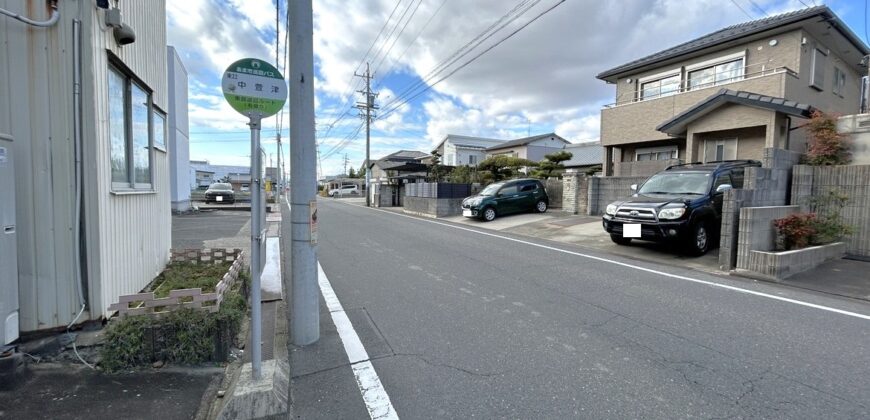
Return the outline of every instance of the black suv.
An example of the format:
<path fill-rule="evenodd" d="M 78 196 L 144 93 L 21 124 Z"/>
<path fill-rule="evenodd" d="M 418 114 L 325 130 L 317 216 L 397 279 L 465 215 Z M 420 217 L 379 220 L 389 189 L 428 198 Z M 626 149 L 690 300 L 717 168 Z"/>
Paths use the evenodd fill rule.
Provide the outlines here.
<path fill-rule="evenodd" d="M 462 213 L 464 217 L 481 218 L 486 221 L 492 221 L 498 216 L 513 213 L 532 211 L 542 213 L 548 211 L 549 199 L 544 187 L 540 181 L 535 179 L 518 179 L 495 183 L 489 185 L 476 195 L 465 198 L 462 202 Z"/>
<path fill-rule="evenodd" d="M 742 188 L 745 168 L 762 166 L 760 162 L 752 160 L 735 160 L 703 163 L 695 163 L 671 166 L 647 179 L 640 187 L 632 184 L 632 190 L 637 191 L 630 198 L 607 205 L 603 219 L 603 226 L 616 244 L 628 245 L 633 238 L 652 241 L 681 243 L 690 254 L 702 255 L 717 243 L 720 232 L 723 193 L 732 188 Z"/>

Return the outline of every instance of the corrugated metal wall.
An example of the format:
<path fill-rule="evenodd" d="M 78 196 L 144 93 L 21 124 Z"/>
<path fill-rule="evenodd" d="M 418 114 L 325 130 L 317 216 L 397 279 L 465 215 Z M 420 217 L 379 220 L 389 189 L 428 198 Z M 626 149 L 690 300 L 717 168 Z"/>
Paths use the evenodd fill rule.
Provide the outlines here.
<path fill-rule="evenodd" d="M 93 99 L 85 104 L 93 104 L 93 108 L 86 110 L 87 120 L 95 122 L 91 129 L 93 153 L 88 155 L 95 160 L 94 171 L 89 172 L 90 184 L 95 186 L 96 200 L 88 201 L 96 204 L 88 214 L 90 225 L 98 225 L 95 253 L 96 261 L 92 260 L 91 268 L 92 277 L 101 279 L 90 291 L 91 300 L 95 317 L 108 314 L 107 308 L 119 295 L 138 292 L 160 272 L 168 260 L 171 236 L 170 190 L 167 153 L 155 150 L 153 156 L 155 165 L 154 178 L 155 193 L 120 195 L 112 193 L 109 150 L 107 81 L 108 77 L 108 50 L 122 60 L 152 91 L 153 104 L 167 110 L 166 37 L 165 0 L 124 0 L 120 5 L 124 21 L 136 31 L 136 42 L 122 47 L 117 46 L 111 31 L 102 31 L 102 11 L 94 10 L 91 14 L 90 36 L 93 47 L 88 64 L 92 71 Z"/>
<path fill-rule="evenodd" d="M 114 196 L 110 190 L 106 93 L 107 49 L 114 51 L 154 92 L 154 103 L 166 110 L 165 0 L 126 0 L 121 3 L 124 19 L 137 33 L 137 43 L 121 48 L 116 46 L 110 30 L 103 32 L 101 11 L 90 1 L 60 1 L 60 21 L 52 28 L 32 28 L 8 18 L 0 18 L 0 132 L 12 135 L 16 161 L 16 181 L 21 321 L 22 332 L 64 326 L 72 320 L 79 309 L 74 272 L 74 189 L 72 31 L 74 18 L 82 20 L 83 36 L 84 155 L 89 297 L 92 307 L 90 316 L 95 319 L 106 314 L 106 308 L 119 294 L 137 292 L 157 274 L 167 260 L 170 243 L 169 182 L 167 157 L 164 152 L 154 152 L 156 193 L 131 196 Z M 25 14 L 35 19 L 47 19 L 49 13 L 44 0 L 0 0 L 0 7 Z"/>

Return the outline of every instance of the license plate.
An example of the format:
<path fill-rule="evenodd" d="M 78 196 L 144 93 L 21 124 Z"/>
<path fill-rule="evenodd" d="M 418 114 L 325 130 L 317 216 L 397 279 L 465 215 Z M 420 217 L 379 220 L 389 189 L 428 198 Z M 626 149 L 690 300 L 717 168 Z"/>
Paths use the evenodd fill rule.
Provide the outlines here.
<path fill-rule="evenodd" d="M 463 209 L 462 215 L 466 217 L 472 217 L 473 215 L 472 210 L 468 209 Z"/>
<path fill-rule="evenodd" d="M 223 197 L 221 196 L 217 196 L 216 199 L 216 201 L 220 202 L 223 201 Z"/>
<path fill-rule="evenodd" d="M 623 238 L 641 238 L 641 224 L 623 224 Z"/>

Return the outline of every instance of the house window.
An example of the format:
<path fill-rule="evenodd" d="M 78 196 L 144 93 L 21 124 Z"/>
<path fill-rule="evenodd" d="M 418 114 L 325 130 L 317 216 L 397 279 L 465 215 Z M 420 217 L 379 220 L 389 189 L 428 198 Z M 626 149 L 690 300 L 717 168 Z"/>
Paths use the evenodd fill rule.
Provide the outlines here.
<path fill-rule="evenodd" d="M 845 90 L 846 76 L 844 72 L 839 68 L 835 66 L 834 69 L 834 74 L 833 85 L 832 90 L 833 94 L 843 97 Z"/>
<path fill-rule="evenodd" d="M 676 146 L 665 146 L 667 147 L 645 148 L 636 149 L 636 161 L 659 161 L 664 160 L 677 159 L 677 155 L 678 151 Z"/>
<path fill-rule="evenodd" d="M 154 109 L 152 122 L 153 126 L 154 144 L 154 148 L 166 151 L 166 115 L 155 107 Z"/>
<path fill-rule="evenodd" d="M 641 100 L 673 95 L 679 92 L 680 88 L 681 78 L 680 74 L 670 76 L 655 80 L 644 82 L 641 85 L 641 93 L 640 91 Z"/>
<path fill-rule="evenodd" d="M 143 189 L 148 190 L 152 188 L 152 176 L 153 170 L 151 149 L 153 144 L 152 125 L 152 105 L 150 92 L 128 76 L 111 66 L 108 73 L 108 104 L 111 170 L 111 177 L 114 189 Z"/>
<path fill-rule="evenodd" d="M 813 48 L 812 63 L 810 81 L 810 86 L 818 90 L 823 90 L 824 76 L 827 54 L 827 53 L 818 48 Z"/>
<path fill-rule="evenodd" d="M 477 163 L 477 156 L 471 155 L 469 155 L 469 157 L 468 161 L 469 165 L 476 165 Z"/>
<path fill-rule="evenodd" d="M 705 149 L 704 154 L 704 163 L 711 162 L 736 159 L 737 147 L 737 139 L 711 139 L 705 141 L 704 145 Z"/>
<path fill-rule="evenodd" d="M 744 75 L 744 58 L 730 61 L 691 71 L 688 74 L 688 84 L 689 90 L 728 83 L 742 79 Z"/>

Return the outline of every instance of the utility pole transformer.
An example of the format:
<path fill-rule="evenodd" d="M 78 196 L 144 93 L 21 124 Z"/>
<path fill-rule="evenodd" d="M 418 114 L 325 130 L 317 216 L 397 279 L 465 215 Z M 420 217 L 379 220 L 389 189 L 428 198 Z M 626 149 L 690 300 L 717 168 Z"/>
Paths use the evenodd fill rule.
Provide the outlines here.
<path fill-rule="evenodd" d="M 316 192 L 317 188 L 316 173 L 316 146 L 314 134 L 314 92 L 313 85 L 315 78 L 313 59 L 313 17 L 311 0 L 289 1 L 290 65 L 286 73 L 289 80 L 291 161 L 291 251 L 291 303 L 289 309 L 290 340 L 293 345 L 302 346 L 315 343 L 319 338 L 319 289 L 317 275 L 316 238 Z"/>
<path fill-rule="evenodd" d="M 367 61 L 365 74 L 359 74 L 355 73 L 355 76 L 364 78 L 365 82 L 365 90 L 357 91 L 365 96 L 365 102 L 357 102 L 356 108 L 364 112 L 360 116 L 365 119 L 366 129 L 366 139 L 365 180 L 366 206 L 371 207 L 370 181 L 371 179 L 369 165 L 370 167 L 370 127 L 372 119 L 375 118 L 373 111 L 378 109 L 378 106 L 373 102 L 378 93 L 372 93 L 370 84 L 372 77 L 369 68 L 369 64 Z"/>

